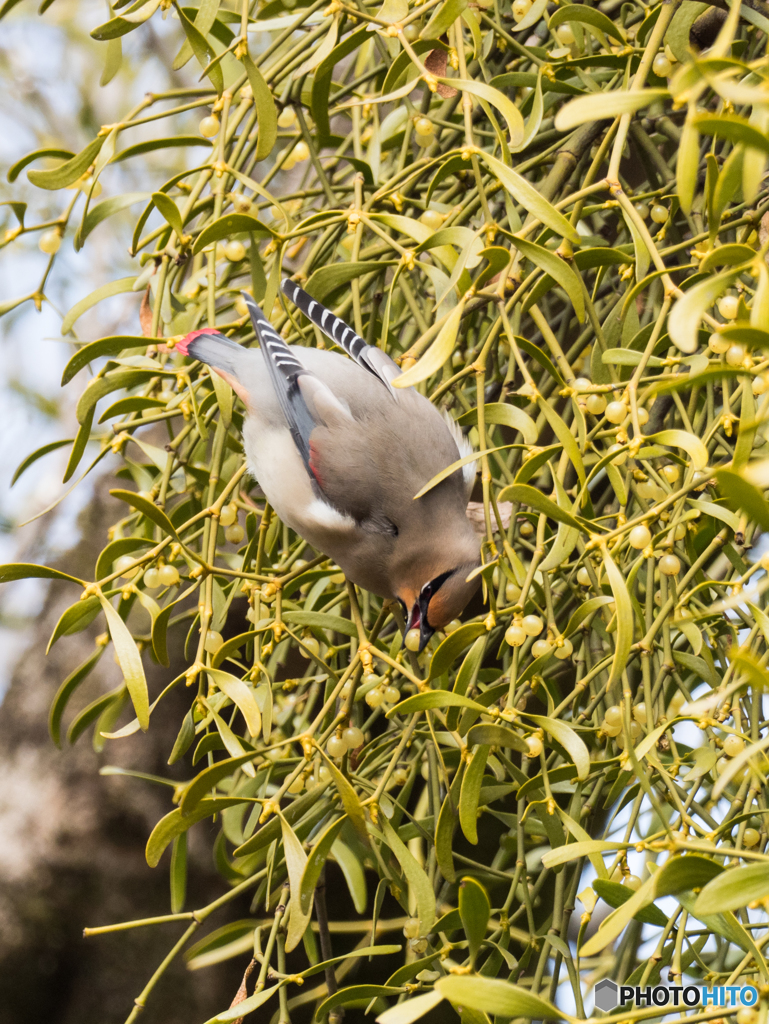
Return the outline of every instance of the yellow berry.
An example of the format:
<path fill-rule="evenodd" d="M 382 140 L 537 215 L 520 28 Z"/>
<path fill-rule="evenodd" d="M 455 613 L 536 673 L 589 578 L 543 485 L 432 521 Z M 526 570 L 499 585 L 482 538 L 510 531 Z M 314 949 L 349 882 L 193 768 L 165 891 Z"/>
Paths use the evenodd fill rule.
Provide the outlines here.
<path fill-rule="evenodd" d="M 427 209 L 421 215 L 419 219 L 424 225 L 433 230 L 439 229 L 443 223 L 445 218 L 443 214 L 435 210 Z"/>
<path fill-rule="evenodd" d="M 295 146 L 292 153 L 293 158 L 295 162 L 300 162 L 305 160 L 309 157 L 310 153 L 309 147 L 304 140 L 300 140 Z"/>
<path fill-rule="evenodd" d="M 612 737 L 618 736 L 622 731 L 622 727 L 621 723 L 613 723 L 604 718 L 601 727 L 604 733 L 609 736 Z"/>
<path fill-rule="evenodd" d="M 277 120 L 278 126 L 282 128 L 289 128 L 296 122 L 296 114 L 292 106 L 287 106 L 280 113 Z"/>
<path fill-rule="evenodd" d="M 641 725 L 645 724 L 647 720 L 647 712 L 645 702 L 640 702 L 639 704 L 635 705 L 632 712 L 635 720 L 637 722 Z"/>
<path fill-rule="evenodd" d="M 231 262 L 240 262 L 246 257 L 246 249 L 242 242 L 235 240 L 228 243 L 224 250 L 224 254 L 227 260 Z"/>
<path fill-rule="evenodd" d="M 726 361 L 729 366 L 736 367 L 741 365 L 746 355 L 746 350 L 744 346 L 739 344 L 735 344 L 730 346 L 726 353 Z"/>
<path fill-rule="evenodd" d="M 676 576 L 680 571 L 681 566 L 680 561 L 677 556 L 670 554 L 664 556 L 660 559 L 659 566 L 660 571 L 663 575 L 670 576 Z"/>
<path fill-rule="evenodd" d="M 708 344 L 712 351 L 717 354 L 723 354 L 730 348 L 730 342 L 717 333 L 709 336 Z"/>
<path fill-rule="evenodd" d="M 227 542 L 237 544 L 241 542 L 245 536 L 245 532 L 242 526 L 237 523 L 234 523 L 225 530 L 225 538 Z"/>
<path fill-rule="evenodd" d="M 638 203 L 635 207 L 637 213 L 641 219 L 645 220 L 649 218 L 650 213 L 650 209 L 647 203 Z"/>
<path fill-rule="evenodd" d="M 375 708 L 381 705 L 383 701 L 383 691 L 379 689 L 373 689 L 366 693 L 364 698 L 369 707 Z"/>
<path fill-rule="evenodd" d="M 636 891 L 643 885 L 641 878 L 635 875 L 629 874 L 623 879 L 623 885 L 627 888 Z"/>
<path fill-rule="evenodd" d="M 318 640 L 314 636 L 303 637 L 299 652 L 300 654 L 307 659 L 311 657 L 319 658 L 320 652 L 320 645 Z"/>
<path fill-rule="evenodd" d="M 59 250 L 61 243 L 61 233 L 56 229 L 50 229 L 42 234 L 39 240 L 39 247 L 42 252 L 49 255 L 53 255 Z"/>
<path fill-rule="evenodd" d="M 554 653 L 555 657 L 560 660 L 565 660 L 569 658 L 573 652 L 573 643 L 568 639 L 564 639 L 562 646 L 555 646 Z"/>
<path fill-rule="evenodd" d="M 605 714 L 605 720 L 612 725 L 621 724 L 622 720 L 622 711 L 620 707 L 615 705 L 608 708 Z"/>
<path fill-rule="evenodd" d="M 652 69 L 655 75 L 666 79 L 672 72 L 672 66 L 670 61 L 664 54 L 660 53 L 655 57 L 652 65 Z"/>
<path fill-rule="evenodd" d="M 342 737 L 336 735 L 332 735 L 327 742 L 327 751 L 330 757 L 336 759 L 342 757 L 347 750 L 347 746 Z"/>
<path fill-rule="evenodd" d="M 220 123 L 218 117 L 212 113 L 211 115 L 204 117 L 199 124 L 199 130 L 201 135 L 206 138 L 212 138 L 218 134 L 220 127 Z"/>
<path fill-rule="evenodd" d="M 420 28 L 416 22 L 412 22 L 404 27 L 404 35 L 408 42 L 413 42 L 419 38 L 420 32 Z"/>
<path fill-rule="evenodd" d="M 512 647 L 517 647 L 522 645 L 526 639 L 526 633 L 520 624 L 514 622 L 507 630 L 505 634 L 505 641 Z"/>
<path fill-rule="evenodd" d="M 723 745 L 723 750 L 726 755 L 730 757 L 735 757 L 744 749 L 745 745 L 743 740 L 738 736 L 734 734 L 730 734 L 725 739 Z"/>
<path fill-rule="evenodd" d="M 649 414 L 647 410 L 643 407 L 637 407 L 637 413 L 639 425 L 643 426 L 648 422 L 649 418 Z"/>
<path fill-rule="evenodd" d="M 512 9 L 513 18 L 517 22 L 521 22 L 528 12 L 532 5 L 532 0 L 513 0 Z"/>
<path fill-rule="evenodd" d="M 547 639 L 539 639 L 533 643 L 531 650 L 533 657 L 538 658 L 548 655 L 552 649 L 552 645 Z"/>
<path fill-rule="evenodd" d="M 178 571 L 173 565 L 162 565 L 158 571 L 161 585 L 167 587 L 176 585 L 180 579 Z"/>
<path fill-rule="evenodd" d="M 161 584 L 159 570 L 153 567 L 144 572 L 143 581 L 145 588 L 153 590 L 159 588 Z"/>
<path fill-rule="evenodd" d="M 577 582 L 581 585 L 586 587 L 591 585 L 590 575 L 587 569 L 583 566 L 578 570 L 577 577 Z"/>
<path fill-rule="evenodd" d="M 666 207 L 660 204 L 654 204 L 651 209 L 651 218 L 653 222 L 660 224 L 666 223 L 669 213 Z"/>
<path fill-rule="evenodd" d="M 431 120 L 425 117 L 420 117 L 415 120 L 414 125 L 415 130 L 418 135 L 427 136 L 433 135 L 434 131 L 434 126 Z"/>
<path fill-rule="evenodd" d="M 298 794 L 302 792 L 304 788 L 304 780 L 301 774 L 288 786 L 288 793 L 293 794 Z"/>
<path fill-rule="evenodd" d="M 132 579 L 139 571 L 139 566 L 134 566 L 133 568 L 129 568 L 134 561 L 134 556 L 126 554 L 117 558 L 113 564 L 113 570 L 120 573 L 122 579 Z"/>
<path fill-rule="evenodd" d="M 641 524 L 631 530 L 628 538 L 630 546 L 637 550 L 641 550 L 647 547 L 651 542 L 652 536 L 647 526 Z"/>
<path fill-rule="evenodd" d="M 565 46 L 569 46 L 575 42 L 574 32 L 569 24 L 564 24 L 557 27 L 555 33 L 556 37 L 561 44 Z"/>
<path fill-rule="evenodd" d="M 618 424 L 622 423 L 628 415 L 628 408 L 622 401 L 613 401 L 606 406 L 605 415 L 606 419 L 611 423 Z"/>
<path fill-rule="evenodd" d="M 543 748 L 542 740 L 538 735 L 533 735 L 526 738 L 526 744 L 528 748 L 528 757 L 538 757 Z"/>
<path fill-rule="evenodd" d="M 728 320 L 732 320 L 737 317 L 739 305 L 739 298 L 735 295 L 724 295 L 719 300 L 717 304 L 719 312 L 724 319 Z"/>
<path fill-rule="evenodd" d="M 443 630 L 447 635 L 455 631 L 463 625 L 459 619 L 453 619 L 443 627 Z"/>
<path fill-rule="evenodd" d="M 407 769 L 403 768 L 398 768 L 393 772 L 392 777 L 393 783 L 397 786 L 403 786 L 408 779 L 409 773 Z"/>
<path fill-rule="evenodd" d="M 398 703 L 400 699 L 400 691 L 394 686 L 390 685 L 384 689 L 383 696 L 385 703 L 392 704 Z"/>
<path fill-rule="evenodd" d="M 666 480 L 668 482 L 672 484 L 678 481 L 680 477 L 680 470 L 678 466 L 670 463 L 669 465 L 663 466 L 661 470 L 661 474 Z"/>
<path fill-rule="evenodd" d="M 602 394 L 591 394 L 587 399 L 586 404 L 587 410 L 591 415 L 598 416 L 604 414 L 607 407 L 607 402 L 605 396 Z"/>
<path fill-rule="evenodd" d="M 751 848 L 757 845 L 760 840 L 760 833 L 754 828 L 746 828 L 743 834 L 743 845 L 747 848 Z"/>
<path fill-rule="evenodd" d="M 405 646 L 409 651 L 418 652 L 421 640 L 419 629 L 415 628 L 408 631 L 405 638 Z"/>
<path fill-rule="evenodd" d="M 361 729 L 355 726 L 351 726 L 343 730 L 342 737 L 347 749 L 352 750 L 358 749 L 364 742 L 364 735 Z"/>
<path fill-rule="evenodd" d="M 534 533 L 534 527 L 532 523 L 526 520 L 520 525 L 519 531 L 520 535 L 524 537 L 531 537 Z"/>
<path fill-rule="evenodd" d="M 411 918 L 407 919 L 403 929 L 404 938 L 411 939 L 417 938 L 419 934 L 419 922 L 417 918 Z"/>
<path fill-rule="evenodd" d="M 529 636 L 536 636 L 540 634 L 544 628 L 544 624 L 541 618 L 536 615 L 531 614 L 525 616 L 521 622 L 521 626 L 525 634 Z"/>
<path fill-rule="evenodd" d="M 207 630 L 204 642 L 204 649 L 210 653 L 216 653 L 224 642 L 221 633 L 214 630 Z"/>
<path fill-rule="evenodd" d="M 230 503 L 222 508 L 220 514 L 220 524 L 224 527 L 230 526 L 237 521 L 238 509 L 234 503 Z"/>
<path fill-rule="evenodd" d="M 627 451 L 621 444 L 613 444 L 608 449 L 607 454 L 616 453 L 615 457 L 611 458 L 611 463 L 616 466 L 621 466 L 627 461 L 628 455 Z"/>
<path fill-rule="evenodd" d="M 510 603 L 516 603 L 522 594 L 521 588 L 511 581 L 506 583 L 505 594 L 506 601 Z"/>
<path fill-rule="evenodd" d="M 763 375 L 754 377 L 752 383 L 752 388 L 753 394 L 757 396 L 765 393 L 768 386 L 766 378 Z"/>

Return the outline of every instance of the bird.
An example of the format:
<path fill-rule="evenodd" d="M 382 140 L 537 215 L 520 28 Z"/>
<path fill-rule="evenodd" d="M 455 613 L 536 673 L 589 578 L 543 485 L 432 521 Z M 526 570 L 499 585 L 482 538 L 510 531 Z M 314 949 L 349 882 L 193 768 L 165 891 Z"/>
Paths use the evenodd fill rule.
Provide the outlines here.
<path fill-rule="evenodd" d="M 473 451 L 457 425 L 412 387 L 392 387 L 401 370 L 383 350 L 367 344 L 353 329 L 289 278 L 282 280 L 282 291 L 342 352 L 286 344 L 251 296 L 242 292 L 260 348 L 245 348 L 215 329 L 194 330 L 176 343 L 176 350 L 208 365 L 230 385 L 247 409 L 241 436 L 249 468 L 278 517 L 315 549 L 333 559 L 351 582 L 381 597 L 401 603 L 408 631 L 418 629 L 420 653 L 435 633 L 460 615 L 479 586 L 480 547 L 478 535 L 465 514 L 476 471 L 466 463 L 416 500 L 417 493 L 438 474 Z"/>

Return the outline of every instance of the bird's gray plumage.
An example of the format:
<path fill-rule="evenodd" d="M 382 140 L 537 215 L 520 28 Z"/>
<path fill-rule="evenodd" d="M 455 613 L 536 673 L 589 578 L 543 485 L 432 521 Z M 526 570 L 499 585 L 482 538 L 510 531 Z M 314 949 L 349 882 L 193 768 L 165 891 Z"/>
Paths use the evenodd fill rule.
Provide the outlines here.
<path fill-rule="evenodd" d="M 347 336 L 336 324 L 345 324 L 319 304 L 310 311 L 313 299 L 284 282 L 284 290 L 311 318 L 321 326 L 352 358 L 334 352 L 286 345 L 250 297 L 246 297 L 261 349 L 245 349 L 213 332 L 198 332 L 185 343 L 190 354 L 219 370 L 243 398 L 248 412 L 242 433 L 249 466 L 279 517 L 316 548 L 333 558 L 353 582 L 382 596 L 401 599 L 411 610 L 425 584 L 449 574 L 439 593 L 450 619 L 459 613 L 477 584 L 467 585 L 463 581 L 479 560 L 479 542 L 467 518 L 468 478 L 460 469 L 415 502 L 414 495 L 441 471 L 461 457 L 457 435 L 437 409 L 414 389 L 393 389 L 389 380 L 400 371 L 384 353 L 365 344 L 349 327 Z"/>

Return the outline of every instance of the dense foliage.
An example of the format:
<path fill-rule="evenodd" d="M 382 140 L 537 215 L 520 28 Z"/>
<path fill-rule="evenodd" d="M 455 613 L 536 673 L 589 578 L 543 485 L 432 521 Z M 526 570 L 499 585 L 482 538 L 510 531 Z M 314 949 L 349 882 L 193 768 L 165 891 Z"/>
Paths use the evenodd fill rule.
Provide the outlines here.
<path fill-rule="evenodd" d="M 62 243 L 82 250 L 113 216 L 141 203 L 130 246 L 136 272 L 101 286 L 63 317 L 74 350 L 63 383 L 85 371 L 65 481 L 95 470 L 111 451 L 123 457 L 113 493 L 126 505 L 88 582 L 36 565 L 3 566 L 2 580 L 53 576 L 73 581 L 73 600 L 51 641 L 104 622 L 93 655 L 63 682 L 49 717 L 54 742 L 91 732 L 99 751 L 152 724 L 172 687 L 188 688 L 189 706 L 168 763 L 184 763 L 189 781 L 169 790 L 169 811 L 148 838 L 147 862 L 171 864 L 171 917 L 187 926 L 129 1014 L 134 1021 L 174 955 L 184 952 L 193 968 L 253 956 L 235 1006 L 214 1019 L 227 1022 L 255 1009 L 263 1020 L 358 1019 L 369 1004 L 385 1024 L 407 1024 L 425 1014 L 477 1024 L 492 1017 L 585 1018 L 600 978 L 645 985 L 660 979 L 766 983 L 767 726 L 762 705 L 769 637 L 764 560 L 749 557 L 758 529 L 769 529 L 769 462 L 762 460 L 769 395 L 769 231 L 764 226 L 769 118 L 766 4 L 649 3 L 549 4 L 544 0 L 375 0 L 255 3 L 211 0 L 186 8 L 168 0 L 118 0 L 111 19 L 91 32 L 106 51 L 104 83 L 121 73 L 121 37 L 166 14 L 177 21 L 175 69 L 202 67 L 201 82 L 148 96 L 74 155 L 61 145 L 33 152 L 8 172 L 65 197 L 53 223 L 26 224 L 24 204 L 10 203 L 4 245 L 35 231 L 48 264 L 35 291 L 0 307 L 42 302 Z M 419 657 L 403 647 L 400 609 L 361 591 L 276 519 L 246 469 L 239 436 L 244 411 L 217 375 L 174 352 L 174 341 L 199 326 L 214 325 L 247 346 L 255 341 L 240 290 L 249 290 L 292 344 L 329 344 L 278 295 L 287 274 L 394 357 L 410 382 L 458 421 L 478 451 L 483 596 Z M 214 820 L 223 896 L 207 908 L 184 910 L 187 829 Z M 135 334 L 89 340 L 77 336 L 78 317 L 105 297 L 136 292 Z M 114 164 L 179 152 L 191 155 L 156 192 L 110 194 Z M 69 700 L 111 646 L 125 682 L 72 715 Z M 167 689 L 149 694 L 142 661 L 173 665 Z M 227 907 L 247 892 L 253 916 L 233 921 Z M 658 1017 L 657 1007 L 635 1007 L 608 1019 Z M 22 473 L 59 445 L 49 444 L 24 459 Z M 711 1005 L 696 1020 L 725 1014 Z"/>

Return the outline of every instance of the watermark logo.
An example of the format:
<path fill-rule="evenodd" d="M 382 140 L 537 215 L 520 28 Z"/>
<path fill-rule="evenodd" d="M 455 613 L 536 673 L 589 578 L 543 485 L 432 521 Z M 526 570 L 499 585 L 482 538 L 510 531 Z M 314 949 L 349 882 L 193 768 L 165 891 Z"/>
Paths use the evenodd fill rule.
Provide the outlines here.
<path fill-rule="evenodd" d="M 620 986 L 607 978 L 596 984 L 594 995 L 595 1008 L 606 1012 L 629 1003 L 634 1003 L 636 1007 L 663 1007 L 667 1005 L 693 1007 L 697 1006 L 708 1007 L 752 1007 L 758 1002 L 758 990 L 752 985 L 739 986 L 735 985 L 709 988 L 695 985 L 684 986 L 662 985 L 644 987 L 624 985 Z"/>

